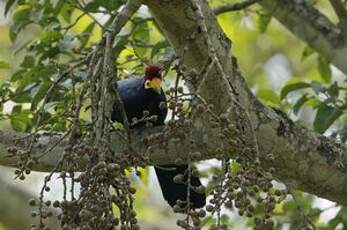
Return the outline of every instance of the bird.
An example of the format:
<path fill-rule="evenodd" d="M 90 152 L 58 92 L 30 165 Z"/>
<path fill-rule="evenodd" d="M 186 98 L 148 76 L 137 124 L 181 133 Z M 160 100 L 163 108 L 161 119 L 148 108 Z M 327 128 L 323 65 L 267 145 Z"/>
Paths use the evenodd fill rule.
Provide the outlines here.
<path fill-rule="evenodd" d="M 149 117 L 154 116 L 158 119 L 151 120 L 152 125 L 155 126 L 163 125 L 167 115 L 168 111 L 166 106 L 162 106 L 162 102 L 166 104 L 166 97 L 161 87 L 163 66 L 159 64 L 151 64 L 146 66 L 143 77 L 137 78 L 129 78 L 117 81 L 117 88 L 120 98 L 123 103 L 124 110 L 127 117 L 128 121 L 139 121 L 129 127 L 132 129 L 139 128 L 145 126 L 146 123 L 143 118 L 145 112 Z M 164 198 L 173 209 L 176 204 L 180 208 L 184 207 L 184 203 L 187 199 L 188 186 L 187 183 L 176 183 L 174 180 L 175 176 L 180 174 L 184 175 L 184 181 L 187 182 L 187 175 L 188 165 L 183 165 L 167 164 L 154 166 L 157 178 Z M 202 208 L 206 203 L 206 197 L 205 193 L 200 191 L 198 192 L 191 188 L 189 192 L 189 207 L 194 209 L 197 208 Z M 114 104 L 111 116 L 111 120 L 123 123 L 122 112 L 118 104 Z M 190 180 L 192 186 L 197 187 L 202 185 L 199 177 L 191 175 Z"/>

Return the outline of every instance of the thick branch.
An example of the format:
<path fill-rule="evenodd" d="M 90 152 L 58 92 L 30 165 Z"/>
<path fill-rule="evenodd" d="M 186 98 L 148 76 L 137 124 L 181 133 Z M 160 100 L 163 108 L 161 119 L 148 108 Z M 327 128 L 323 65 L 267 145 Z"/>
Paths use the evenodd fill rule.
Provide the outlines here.
<path fill-rule="evenodd" d="M 331 5 L 333 6 L 334 10 L 340 21 L 340 22 L 343 26 L 347 26 L 347 9 L 343 2 L 340 0 L 330 0 Z"/>
<path fill-rule="evenodd" d="M 207 31 L 212 42 L 215 53 L 222 62 L 223 70 L 229 77 L 229 84 L 222 80 L 218 65 L 214 65 L 209 72 L 208 76 L 200 82 L 202 76 L 196 76 L 201 96 L 209 103 L 214 105 L 215 112 L 237 111 L 235 107 L 230 107 L 234 100 L 230 96 L 230 84 L 233 89 L 241 106 L 247 110 L 259 145 L 260 157 L 264 158 L 267 154 L 273 154 L 275 159 L 276 177 L 284 182 L 290 183 L 302 190 L 347 205 L 347 199 L 345 195 L 347 191 L 347 176 L 345 172 L 347 157 L 346 146 L 340 144 L 323 136 L 314 133 L 297 126 L 286 117 L 261 104 L 250 92 L 241 76 L 233 67 L 233 63 L 230 56 L 229 42 L 216 21 L 213 13 L 205 1 L 200 1 L 202 10 L 207 24 Z M 209 54 L 209 48 L 202 31 L 194 39 L 190 39 L 192 34 L 198 27 L 198 19 L 192 18 L 193 13 L 187 1 L 162 2 L 158 0 L 145 1 L 159 25 L 176 51 L 177 55 L 183 60 L 189 71 L 198 72 L 205 67 Z M 223 150 L 229 153 L 238 146 L 229 146 L 223 141 Z M 201 122 L 203 127 L 208 127 L 207 119 Z M 237 113 L 228 117 L 230 118 L 237 117 Z M 272 165 L 267 162 L 261 162 L 265 165 Z M 249 135 L 250 140 L 253 135 Z"/>
<path fill-rule="evenodd" d="M 254 135 L 257 140 L 261 162 L 266 167 L 274 167 L 276 178 L 296 188 L 342 204 L 347 206 L 347 175 L 345 171 L 347 164 L 347 147 L 333 140 L 307 130 L 296 125 L 284 115 L 262 105 L 250 92 L 230 56 L 230 42 L 224 34 L 216 21 L 213 13 L 204 0 L 200 2 L 206 27 L 202 32 L 196 20 L 189 1 L 183 0 L 170 1 L 154 0 L 146 0 L 145 2 L 152 12 L 153 16 L 186 67 L 186 74 L 190 76 L 191 90 L 197 89 L 202 98 L 208 103 L 214 105 L 213 110 L 216 114 L 226 114 L 231 122 L 242 124 L 252 123 L 244 129 L 247 133 L 249 127 L 254 127 L 253 134 L 248 133 L 244 134 L 250 139 L 246 142 L 252 145 Z M 133 149 L 138 153 L 147 153 L 153 164 L 174 163 L 178 157 L 187 162 L 187 152 L 201 152 L 196 155 L 198 160 L 222 157 L 221 153 L 233 157 L 239 146 L 233 142 L 219 137 L 220 129 L 212 127 L 208 116 L 203 115 L 196 118 L 192 130 L 192 140 L 182 141 L 177 138 L 170 138 L 167 148 L 163 148 L 159 145 L 148 149 L 143 138 L 158 134 L 168 129 L 159 126 L 149 130 L 132 131 Z M 19 135 L 1 132 L 0 137 L 0 164 L 9 165 L 16 162 L 16 158 L 6 158 L 6 148 L 11 145 L 24 146 L 25 142 L 21 140 L 16 142 L 12 141 Z M 48 170 L 52 168 L 61 156 L 65 143 L 60 143 L 56 149 L 41 159 L 39 164 L 35 166 L 37 170 Z M 127 151 L 127 142 L 123 142 L 121 137 L 114 134 L 112 141 L 115 151 L 120 154 Z M 58 138 L 41 137 L 41 145 L 37 145 L 33 154 L 37 154 L 45 150 L 42 146 L 46 147 L 55 142 Z M 215 62 L 204 77 L 198 75 L 199 70 L 204 69 L 209 58 L 214 55 L 220 62 L 218 66 Z M 241 122 L 237 119 L 238 115 L 237 103 L 245 110 L 248 118 Z M 268 154 L 274 155 L 274 162 L 266 161 Z M 204 31 L 208 33 L 209 43 L 206 42 Z M 197 36 L 192 39 L 192 32 Z M 214 50 L 213 54 L 208 52 Z"/>
<path fill-rule="evenodd" d="M 304 41 L 315 50 L 343 72 L 347 75 L 347 62 L 345 61 L 347 58 L 347 37 L 346 32 L 329 21 L 329 19 L 305 1 L 293 0 L 261 0 L 259 3 L 262 7 L 268 11 L 277 19 L 289 30 L 295 35 Z"/>
<path fill-rule="evenodd" d="M 163 152 L 161 147 L 154 145 L 148 149 L 144 139 L 160 133 L 164 131 L 165 127 L 155 127 L 150 129 L 136 130 L 132 130 L 131 134 L 132 144 L 132 148 L 135 152 L 149 155 L 151 160 L 154 164 L 175 163 L 176 159 L 180 157 L 183 161 L 187 161 L 187 157 L 186 150 L 190 149 L 195 152 L 201 151 L 201 149 L 205 149 L 206 151 L 205 155 L 201 155 L 200 159 L 207 159 L 214 158 L 218 156 L 215 151 L 222 143 L 216 134 L 217 130 L 207 127 L 203 127 L 197 124 L 193 131 L 194 140 L 194 144 L 182 142 L 177 138 L 171 138 L 169 142 L 167 152 Z M 33 166 L 33 170 L 46 172 L 52 170 L 61 157 L 67 144 L 67 140 L 60 142 L 60 136 L 42 135 L 33 149 L 32 156 L 35 157 L 39 156 L 52 146 L 57 146 L 50 151 L 50 152 L 39 158 L 39 163 Z M 12 167 L 18 162 L 18 157 L 8 157 L 7 149 L 16 146 L 17 149 L 26 149 L 28 144 L 29 138 L 26 138 L 27 134 L 21 134 L 9 131 L 4 132 L 0 130 L 0 165 Z M 125 141 L 123 136 L 116 132 L 113 133 L 111 138 L 113 150 L 119 155 L 121 155 L 129 150 L 127 141 Z M 84 170 L 83 166 L 87 160 L 82 158 L 79 163 L 81 172 Z M 86 139 L 83 144 L 87 145 L 92 142 Z M 55 144 L 61 142 L 57 145 Z"/>

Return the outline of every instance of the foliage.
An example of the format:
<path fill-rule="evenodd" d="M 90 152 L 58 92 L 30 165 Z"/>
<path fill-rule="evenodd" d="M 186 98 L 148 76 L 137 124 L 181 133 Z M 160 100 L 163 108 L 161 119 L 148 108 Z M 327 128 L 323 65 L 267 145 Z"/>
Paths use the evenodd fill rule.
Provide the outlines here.
<path fill-rule="evenodd" d="M 60 218 L 63 228 L 73 228 L 84 223 L 91 227 L 98 229 L 108 229 L 114 225 L 131 226 L 136 230 L 137 226 L 136 214 L 133 208 L 133 194 L 135 190 L 131 185 L 128 177 L 125 173 L 125 164 L 116 164 L 100 159 L 102 155 L 107 154 L 109 144 L 97 144 L 106 147 L 94 148 L 81 147 L 76 141 L 77 137 L 93 130 L 100 123 L 92 121 L 94 115 L 92 91 L 86 91 L 94 86 L 89 82 L 91 72 L 95 78 L 99 72 L 93 73 L 92 67 L 88 68 L 96 59 L 102 60 L 105 52 L 101 34 L 109 30 L 112 22 L 125 2 L 121 1 L 91 1 L 87 3 L 73 1 L 7 1 L 6 11 L 13 7 L 13 19 L 10 29 L 9 35 L 12 42 L 25 42 L 14 51 L 18 56 L 23 55 L 23 59 L 15 69 L 10 79 L 2 84 L 1 97 L 1 105 L 9 101 L 16 103 L 11 112 L 2 114 L 3 118 L 8 118 L 13 129 L 22 132 L 33 132 L 33 136 L 28 138 L 31 146 L 35 141 L 35 135 L 43 132 L 56 133 L 62 134 L 62 138 L 69 137 L 71 146 L 67 147 L 65 157 L 58 162 L 55 170 L 47 176 L 38 201 L 34 200 L 30 203 L 37 211 L 32 215 L 39 218 L 32 229 L 45 229 L 45 219 L 53 214 L 47 211 L 51 205 L 61 210 Z M 119 78 L 126 77 L 132 74 L 141 73 L 145 64 L 161 58 L 167 54 L 168 43 L 155 31 L 157 39 L 156 43 L 152 44 L 150 33 L 151 27 L 156 30 L 151 20 L 147 20 L 146 15 L 136 14 L 123 30 L 114 39 L 111 45 L 112 51 L 111 56 L 115 58 L 110 65 L 117 68 Z M 87 201 L 76 203 L 73 189 L 71 193 L 72 200 L 67 200 L 67 191 L 65 190 L 62 201 L 45 201 L 44 193 L 50 192 L 49 183 L 54 172 L 61 171 L 63 167 L 66 171 L 59 173 L 66 187 L 66 180 L 71 179 L 73 184 L 80 184 L 81 193 L 78 199 Z M 24 150 L 13 149 L 8 152 L 13 157 L 21 156 L 17 166 L 16 177 L 23 180 L 30 174 L 31 168 L 40 158 L 31 158 L 30 153 L 30 146 Z M 72 173 L 78 165 L 74 159 L 81 157 L 80 153 L 89 155 L 91 161 L 85 172 L 78 176 Z M 26 40 L 20 36 L 28 31 L 35 30 L 35 35 L 33 39 Z M 103 194 L 104 189 L 108 190 L 111 185 L 119 196 Z M 8 62 L 0 61 L 1 68 L 9 68 Z M 72 217 L 77 210 L 81 220 Z M 113 203 L 115 207 L 115 215 L 109 202 Z M 50 151 L 42 152 L 41 158 Z M 97 18 L 97 14 L 102 14 L 103 18 Z M 98 47 L 102 47 L 103 53 L 99 52 Z M 101 172 L 106 170 L 108 177 Z M 102 139 L 107 140 L 106 133 Z"/>

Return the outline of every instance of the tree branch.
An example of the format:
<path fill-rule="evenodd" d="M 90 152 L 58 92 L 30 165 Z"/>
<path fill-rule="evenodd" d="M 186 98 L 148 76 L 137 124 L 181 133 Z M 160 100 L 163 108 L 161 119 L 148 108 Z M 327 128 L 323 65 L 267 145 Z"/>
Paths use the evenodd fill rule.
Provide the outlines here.
<path fill-rule="evenodd" d="M 236 3 L 234 4 L 229 4 L 220 6 L 215 8 L 214 11 L 214 12 L 216 15 L 226 13 L 232 11 L 237 11 L 242 10 L 254 4 L 260 0 L 244 0 L 246 1 Z"/>
<path fill-rule="evenodd" d="M 276 168 L 274 174 L 277 179 L 290 184 L 295 188 L 339 203 L 347 206 L 347 176 L 346 172 L 347 164 L 347 147 L 337 141 L 309 131 L 295 124 L 279 111 L 275 111 L 261 104 L 249 90 L 230 55 L 230 42 L 219 26 L 212 11 L 205 1 L 198 1 L 206 24 L 205 30 L 201 31 L 189 1 L 183 0 L 172 1 L 152 0 L 144 0 L 159 25 L 185 66 L 185 72 L 191 91 L 197 90 L 202 99 L 213 106 L 213 112 L 218 115 L 224 115 L 234 125 L 245 125 L 246 144 L 252 145 L 255 137 L 259 148 L 259 157 L 263 166 Z M 195 114 L 192 130 L 192 140 L 179 140 L 180 130 L 170 133 L 168 127 L 156 127 L 149 129 L 131 131 L 133 152 L 147 154 L 153 164 L 176 163 L 178 158 L 183 162 L 188 162 L 187 152 L 201 152 L 195 155 L 196 160 L 219 158 L 225 156 L 233 157 L 245 147 L 233 140 L 220 138 L 221 129 L 213 125 L 205 113 Z M 25 139 L 17 139 L 24 135 L 8 132 L 0 132 L 0 164 L 8 166 L 17 162 L 16 158 L 7 158 L 6 148 L 14 145 L 25 148 Z M 60 158 L 66 145 L 63 141 L 51 152 L 39 160 L 39 164 L 35 165 L 34 170 L 50 170 Z M 38 154 L 57 141 L 58 137 L 42 136 L 34 148 L 33 155 Z M 116 153 L 120 155 L 127 151 L 127 142 L 115 133 L 112 137 L 112 144 Z M 165 151 L 159 143 L 148 148 L 146 139 L 151 138 L 156 141 L 163 133 L 170 138 Z M 199 76 L 199 71 L 206 68 L 206 64 L 211 56 L 210 50 L 214 50 L 214 54 L 220 63 L 212 63 L 205 74 Z M 247 116 L 240 122 L 238 106 L 246 110 Z M 80 159 L 81 170 L 83 170 L 84 159 Z M 208 33 L 209 45 L 206 41 L 204 33 Z M 193 31 L 197 31 L 193 40 L 191 39 Z M 274 160 L 266 160 L 270 154 Z M 255 127 L 249 131 L 248 127 Z M 252 124 L 246 127 L 247 122 Z M 222 77 L 220 67 L 224 75 Z"/>
<path fill-rule="evenodd" d="M 341 0 L 330 0 L 330 3 L 333 7 L 335 12 L 339 19 L 341 24 L 347 28 L 347 9 L 345 5 L 344 4 Z"/>
<path fill-rule="evenodd" d="M 130 19 L 134 13 L 138 10 L 141 5 L 140 1 L 138 0 L 128 0 L 127 3 L 122 9 L 116 17 L 112 23 L 111 30 L 112 28 L 110 36 L 113 37 L 119 33 L 120 31 L 124 26 Z"/>
<path fill-rule="evenodd" d="M 258 2 L 262 7 L 268 11 L 288 29 L 296 36 L 304 41 L 335 66 L 347 75 L 347 62 L 345 61 L 347 58 L 347 35 L 342 29 L 336 26 L 325 16 L 312 6 L 305 1 L 293 0 L 262 0 Z"/>
<path fill-rule="evenodd" d="M 287 182 L 304 191 L 347 205 L 347 200 L 345 195 L 346 189 L 340 189 L 347 186 L 347 177 L 345 171 L 347 159 L 346 146 L 326 137 L 309 131 L 296 125 L 284 115 L 262 105 L 249 90 L 243 79 L 233 64 L 230 54 L 230 42 L 217 23 L 213 13 L 205 1 L 200 1 L 207 25 L 207 31 L 214 47 L 215 53 L 222 62 L 223 70 L 229 77 L 229 85 L 225 84 L 221 79 L 220 73 L 217 69 L 217 65 L 212 66 L 205 79 L 198 75 L 194 77 L 199 88 L 199 93 L 209 104 L 213 104 L 216 114 L 231 112 L 228 117 L 234 122 L 239 122 L 233 118 L 239 115 L 232 112 L 238 112 L 233 104 L 233 100 L 228 92 L 231 84 L 241 105 L 246 109 L 253 124 L 255 135 L 258 139 L 260 158 L 264 159 L 265 155 L 272 154 L 275 160 L 274 164 L 262 161 L 263 165 L 276 167 L 276 177 L 282 181 Z M 192 32 L 198 28 L 197 19 L 192 18 L 193 13 L 187 9 L 189 4 L 183 0 L 172 3 L 167 1 L 163 3 L 158 0 L 145 1 L 159 25 L 190 73 L 198 73 L 206 64 L 209 54 L 208 45 L 205 41 L 203 33 L 198 33 L 194 39 L 190 39 Z M 238 146 L 231 146 L 219 139 L 217 143 L 224 142 L 218 147 L 227 153 L 234 152 Z M 211 125 L 205 118 L 200 121 L 199 127 L 206 127 L 200 132 L 210 134 L 211 132 L 206 132 Z M 249 134 L 250 144 L 253 136 Z M 217 135 L 219 131 L 215 130 L 213 134 Z"/>

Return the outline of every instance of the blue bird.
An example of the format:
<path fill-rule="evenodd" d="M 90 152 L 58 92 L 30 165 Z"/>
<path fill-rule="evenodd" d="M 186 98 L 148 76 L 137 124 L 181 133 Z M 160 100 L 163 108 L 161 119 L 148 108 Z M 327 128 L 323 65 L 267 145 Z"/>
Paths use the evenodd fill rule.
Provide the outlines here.
<path fill-rule="evenodd" d="M 161 86 L 161 72 L 164 68 L 160 65 L 151 64 L 146 67 L 144 76 L 141 78 L 134 78 L 117 81 L 119 95 L 124 105 L 125 112 L 130 123 L 134 118 L 140 120 L 144 116 L 144 111 L 148 111 L 148 116 L 157 116 L 157 120 L 150 122 L 155 126 L 164 125 L 164 122 L 167 115 L 167 110 L 166 106 L 159 106 L 162 102 L 166 103 L 166 98 Z M 176 204 L 177 200 L 186 201 L 187 199 L 187 184 L 177 183 L 174 182 L 174 177 L 179 174 L 187 175 L 188 165 L 176 165 L 172 164 L 168 165 L 162 165 L 154 168 L 162 191 L 163 196 L 172 208 Z M 206 195 L 203 193 L 199 193 L 191 189 L 190 192 L 190 207 L 195 208 L 200 208 L 204 206 L 206 202 Z M 111 119 L 121 123 L 123 122 L 122 115 L 119 109 L 115 104 Z M 196 186 L 202 186 L 199 178 L 192 175 L 191 178 L 191 185 Z M 145 122 L 140 122 L 135 125 L 131 126 L 131 128 L 137 128 L 145 125 Z M 185 175 L 185 180 L 188 178 Z"/>

